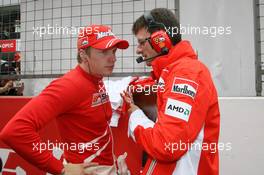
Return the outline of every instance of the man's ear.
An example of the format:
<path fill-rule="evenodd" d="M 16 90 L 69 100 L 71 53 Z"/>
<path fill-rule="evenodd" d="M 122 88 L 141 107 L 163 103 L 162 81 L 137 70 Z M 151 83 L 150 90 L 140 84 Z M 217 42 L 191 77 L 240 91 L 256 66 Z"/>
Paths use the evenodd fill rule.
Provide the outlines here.
<path fill-rule="evenodd" d="M 82 62 L 87 62 L 88 56 L 86 52 L 84 51 L 86 50 L 80 49 L 79 52 L 80 57 Z"/>

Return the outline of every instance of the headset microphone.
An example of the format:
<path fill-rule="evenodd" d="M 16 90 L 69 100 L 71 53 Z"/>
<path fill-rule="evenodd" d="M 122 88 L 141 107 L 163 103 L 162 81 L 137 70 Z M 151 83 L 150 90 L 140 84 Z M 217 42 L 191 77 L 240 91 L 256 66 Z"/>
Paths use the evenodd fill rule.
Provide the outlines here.
<path fill-rule="evenodd" d="M 141 56 L 137 58 L 136 61 L 137 63 L 141 63 L 144 62 L 144 58 Z"/>
<path fill-rule="evenodd" d="M 169 50 L 169 49 L 165 47 L 161 49 L 161 53 L 155 56 L 145 59 L 141 56 L 136 59 L 137 63 L 140 63 L 154 59 L 157 57 L 168 54 Z"/>
<path fill-rule="evenodd" d="M 141 56 L 136 59 L 137 63 L 140 63 L 154 59 L 159 56 L 164 55 L 162 54 L 158 54 L 158 55 L 145 59 Z"/>

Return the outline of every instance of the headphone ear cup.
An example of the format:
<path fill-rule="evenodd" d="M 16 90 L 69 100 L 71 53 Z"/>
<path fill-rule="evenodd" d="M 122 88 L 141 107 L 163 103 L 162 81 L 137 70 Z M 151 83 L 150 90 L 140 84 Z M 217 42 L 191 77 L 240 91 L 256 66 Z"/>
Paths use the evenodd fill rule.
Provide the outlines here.
<path fill-rule="evenodd" d="M 151 34 L 150 40 L 149 41 L 152 47 L 157 53 L 162 54 L 164 55 L 168 53 L 170 48 L 172 47 L 172 44 L 170 39 L 168 35 L 165 31 L 161 30 L 158 30 L 160 31 L 157 31 Z"/>
<path fill-rule="evenodd" d="M 148 41 L 152 48 L 153 49 L 159 54 L 166 55 L 164 54 L 168 54 L 169 50 L 172 46 L 172 43 L 169 35 L 165 32 L 166 28 L 164 24 L 162 23 L 156 22 L 152 15 L 151 16 L 151 12 L 145 12 L 143 16 L 147 24 L 148 28 L 148 32 L 151 33 L 150 39 Z M 151 29 L 157 29 L 155 28 L 159 28 L 161 29 L 157 31 L 152 33 L 150 30 Z M 165 30 L 162 30 L 163 29 Z"/>
<path fill-rule="evenodd" d="M 153 40 L 153 38 L 152 40 L 153 36 L 152 33 L 149 40 L 148 38 L 148 41 L 152 49 L 154 49 L 156 51 L 155 47 L 153 47 L 153 43 L 154 45 Z"/>

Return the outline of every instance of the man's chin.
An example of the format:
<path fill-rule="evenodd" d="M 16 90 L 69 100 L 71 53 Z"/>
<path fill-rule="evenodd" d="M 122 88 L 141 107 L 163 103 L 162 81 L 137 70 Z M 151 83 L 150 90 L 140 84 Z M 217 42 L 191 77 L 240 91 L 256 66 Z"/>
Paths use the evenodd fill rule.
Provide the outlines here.
<path fill-rule="evenodd" d="M 113 71 L 105 71 L 103 74 L 104 78 L 105 77 L 112 75 Z"/>
<path fill-rule="evenodd" d="M 150 67 L 151 65 L 151 61 L 146 61 L 146 65 Z"/>

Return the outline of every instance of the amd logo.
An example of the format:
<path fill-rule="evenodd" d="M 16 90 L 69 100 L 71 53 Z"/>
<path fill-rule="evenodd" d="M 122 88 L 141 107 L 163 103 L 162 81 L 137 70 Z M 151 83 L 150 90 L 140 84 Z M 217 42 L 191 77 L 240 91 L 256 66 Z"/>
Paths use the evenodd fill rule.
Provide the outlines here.
<path fill-rule="evenodd" d="M 167 109 L 181 113 L 183 113 L 185 115 L 189 115 L 190 113 L 191 112 L 187 109 L 182 108 L 184 107 L 172 105 L 170 104 Z"/>
<path fill-rule="evenodd" d="M 166 115 L 176 118 L 184 120 L 188 122 L 190 114 L 191 114 L 192 106 L 189 104 L 185 102 L 174 99 L 168 98 L 166 105 L 165 112 Z"/>

